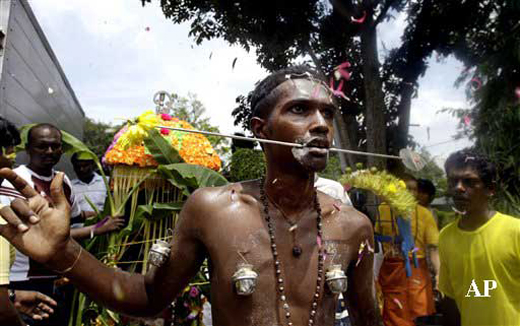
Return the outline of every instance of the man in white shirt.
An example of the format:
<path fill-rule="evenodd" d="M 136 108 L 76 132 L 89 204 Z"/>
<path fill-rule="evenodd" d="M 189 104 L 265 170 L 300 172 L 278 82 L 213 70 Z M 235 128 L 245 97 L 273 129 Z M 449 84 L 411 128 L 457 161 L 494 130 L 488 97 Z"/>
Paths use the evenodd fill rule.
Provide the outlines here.
<path fill-rule="evenodd" d="M 29 157 L 29 164 L 20 166 L 13 170 L 43 197 L 52 203 L 50 187 L 51 183 L 58 171 L 54 170 L 54 166 L 58 163 L 62 155 L 62 133 L 58 128 L 50 124 L 38 124 L 28 131 L 26 150 Z M 16 251 L 15 259 L 10 272 L 11 287 L 18 290 L 30 290 L 39 291 L 59 301 L 56 313 L 47 320 L 33 324 L 36 325 L 67 325 L 69 312 L 66 308 L 67 303 L 55 285 L 57 274 L 18 251 Z M 83 239 L 93 235 L 112 231 L 122 226 L 124 221 L 117 218 L 109 218 L 106 224 L 100 227 L 93 226 L 72 228 L 71 237 L 75 239 Z M 82 220 L 84 216 L 75 195 L 69 178 L 65 175 L 63 185 L 66 198 L 70 206 L 70 212 L 71 220 Z M 5 179 L 1 185 L 8 188 L 13 186 Z"/>
<path fill-rule="evenodd" d="M 76 198 L 82 211 L 87 212 L 88 215 L 95 215 L 94 209 L 88 201 L 92 203 L 99 212 L 103 211 L 104 206 L 107 195 L 107 190 L 102 177 L 94 171 L 95 164 L 93 160 L 88 157 L 82 156 L 82 153 L 75 153 L 71 159 L 77 178 L 71 181 Z"/>

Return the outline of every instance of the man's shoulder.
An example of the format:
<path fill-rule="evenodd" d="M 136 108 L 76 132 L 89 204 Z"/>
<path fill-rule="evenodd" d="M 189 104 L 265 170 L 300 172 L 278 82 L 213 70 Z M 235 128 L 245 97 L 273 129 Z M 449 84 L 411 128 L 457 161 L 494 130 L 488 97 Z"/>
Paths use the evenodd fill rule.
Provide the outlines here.
<path fill-rule="evenodd" d="M 439 245 L 442 245 L 442 242 L 456 235 L 458 219 L 455 219 L 457 220 L 451 222 L 444 227 L 442 229 L 439 234 Z"/>
<path fill-rule="evenodd" d="M 245 196 L 252 196 L 251 189 L 251 181 L 244 181 L 246 182 L 231 183 L 221 186 L 200 188 L 194 191 L 188 198 L 187 205 L 202 205 L 205 207 L 212 207 L 216 205 L 223 208 L 225 205 L 230 204 L 241 199 Z"/>

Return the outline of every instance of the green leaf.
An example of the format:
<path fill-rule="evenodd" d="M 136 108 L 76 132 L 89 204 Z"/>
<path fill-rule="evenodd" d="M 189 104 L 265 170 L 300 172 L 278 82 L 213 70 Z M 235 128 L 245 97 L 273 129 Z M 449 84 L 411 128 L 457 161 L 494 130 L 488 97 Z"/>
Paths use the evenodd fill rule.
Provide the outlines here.
<path fill-rule="evenodd" d="M 229 182 L 220 174 L 210 169 L 197 165 L 182 163 L 175 163 L 177 164 L 161 165 L 157 168 L 157 172 L 164 177 L 175 186 L 183 190 L 184 195 L 189 195 L 193 190 L 204 187 L 221 186 L 225 185 Z"/>
<path fill-rule="evenodd" d="M 184 202 L 173 202 L 169 203 L 154 203 L 153 206 L 153 210 L 161 210 L 176 211 L 180 211 L 182 208 L 184 204 Z"/>
<path fill-rule="evenodd" d="M 174 147 L 163 137 L 160 134 L 157 130 L 151 129 L 149 132 L 149 136 L 144 139 L 145 148 L 154 158 L 159 164 L 170 164 L 174 163 L 183 162 L 182 158 Z"/>

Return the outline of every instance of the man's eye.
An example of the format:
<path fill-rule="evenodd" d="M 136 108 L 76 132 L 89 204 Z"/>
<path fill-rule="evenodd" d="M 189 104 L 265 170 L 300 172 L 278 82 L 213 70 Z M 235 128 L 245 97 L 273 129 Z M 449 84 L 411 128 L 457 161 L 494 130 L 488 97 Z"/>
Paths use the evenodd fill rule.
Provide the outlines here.
<path fill-rule="evenodd" d="M 291 107 L 290 111 L 293 113 L 297 114 L 301 114 L 305 112 L 306 110 L 306 108 L 304 106 L 300 105 L 296 105 L 292 107 Z"/>
<path fill-rule="evenodd" d="M 335 110 L 331 109 L 326 108 L 328 109 L 323 109 L 322 112 L 323 117 L 325 117 L 327 119 L 332 119 L 334 116 L 334 111 Z"/>

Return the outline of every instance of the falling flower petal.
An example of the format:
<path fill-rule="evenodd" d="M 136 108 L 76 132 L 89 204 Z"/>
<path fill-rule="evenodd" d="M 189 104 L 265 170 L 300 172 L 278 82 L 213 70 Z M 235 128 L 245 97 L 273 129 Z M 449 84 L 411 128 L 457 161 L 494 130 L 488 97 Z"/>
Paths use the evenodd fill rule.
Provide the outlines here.
<path fill-rule="evenodd" d="M 276 177 L 272 182 L 272 184 L 275 184 L 278 180 Z"/>
<path fill-rule="evenodd" d="M 53 88 L 49 87 L 48 90 L 48 94 L 53 94 L 54 92 Z"/>
<path fill-rule="evenodd" d="M 345 70 L 341 69 L 340 69 L 336 71 L 340 73 L 339 74 L 346 80 L 349 80 L 351 77 L 351 73 Z"/>
<path fill-rule="evenodd" d="M 464 118 L 464 124 L 469 127 L 471 123 L 471 119 L 469 115 L 466 115 Z"/>
<path fill-rule="evenodd" d="M 481 88 L 482 84 L 482 81 L 477 77 L 473 77 L 470 82 L 473 89 L 473 90 L 477 90 Z"/>
<path fill-rule="evenodd" d="M 363 11 L 363 15 L 359 18 L 357 18 L 351 17 L 351 21 L 354 23 L 361 24 L 365 21 L 367 13 L 365 12 L 367 11 Z"/>
<path fill-rule="evenodd" d="M 351 67 L 351 64 L 347 61 L 346 61 L 342 63 L 336 67 L 335 66 L 336 71 L 338 69 L 342 69 Z"/>
<path fill-rule="evenodd" d="M 296 230 L 298 226 L 299 225 L 295 224 L 293 225 L 289 228 L 289 232 L 292 232 Z"/>

